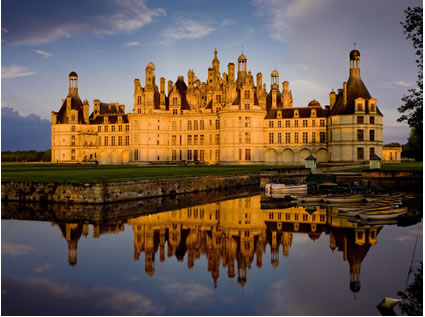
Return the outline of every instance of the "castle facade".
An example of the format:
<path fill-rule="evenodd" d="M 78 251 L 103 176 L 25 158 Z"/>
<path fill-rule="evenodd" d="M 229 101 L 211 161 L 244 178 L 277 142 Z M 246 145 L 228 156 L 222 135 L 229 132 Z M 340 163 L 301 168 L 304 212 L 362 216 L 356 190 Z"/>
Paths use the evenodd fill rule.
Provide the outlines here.
<path fill-rule="evenodd" d="M 374 154 L 382 157 L 383 137 L 383 116 L 377 106 L 377 100 L 371 96 L 360 76 L 360 53 L 357 49 L 350 52 L 349 78 L 337 92 L 331 91 L 328 106 L 323 107 L 314 99 L 305 107 L 294 107 L 289 82 L 285 80 L 280 88 L 279 74 L 275 69 L 271 74 L 271 85 L 268 91 L 261 72 L 256 75 L 256 82 L 247 67 L 247 59 L 243 54 L 238 57 L 237 71 L 234 63 L 228 63 L 227 72 L 220 73 L 220 63 L 215 50 L 207 81 L 202 83 L 195 75 L 193 70 L 189 70 L 186 83 L 183 76 L 179 76 L 176 82 L 168 81 L 166 90 L 166 79 L 161 77 L 157 87 L 154 63 L 150 62 L 145 69 L 145 84 L 143 88 L 139 79 L 134 79 L 134 105 L 131 113 L 125 113 L 125 106 L 117 103 L 104 103 L 96 99 L 93 103 L 93 111 L 90 115 L 88 100 L 82 102 L 78 94 L 78 76 L 74 71 L 69 74 L 69 93 L 58 112 L 52 112 L 52 163 L 66 163 L 97 162 L 101 164 L 139 164 L 193 162 L 202 162 L 210 164 L 245 164 L 304 165 L 305 158 L 312 155 L 320 162 L 349 162 L 368 161 Z"/>

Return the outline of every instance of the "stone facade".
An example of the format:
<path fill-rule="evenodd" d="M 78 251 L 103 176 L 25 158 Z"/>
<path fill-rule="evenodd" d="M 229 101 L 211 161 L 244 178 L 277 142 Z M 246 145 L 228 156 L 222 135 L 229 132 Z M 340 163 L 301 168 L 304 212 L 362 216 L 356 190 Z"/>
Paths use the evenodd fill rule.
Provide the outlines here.
<path fill-rule="evenodd" d="M 202 83 L 195 75 L 193 70 L 188 70 L 187 85 L 183 76 L 179 76 L 176 82 L 168 81 L 166 90 L 166 80 L 161 76 L 159 88 L 156 84 L 155 65 L 150 61 L 145 70 L 145 84 L 143 88 L 139 79 L 134 79 L 134 104 L 132 113 L 125 113 L 125 106 L 115 103 L 103 103 L 99 100 L 94 100 L 94 109 L 89 117 L 89 101 L 82 102 L 78 94 L 78 75 L 73 71 L 69 77 L 69 93 L 59 112 L 52 112 L 52 162 L 63 163 L 97 162 L 101 164 L 143 164 L 179 162 L 203 162 L 211 164 L 247 164 L 304 165 L 304 159 L 313 154 L 319 162 L 364 162 L 374 155 L 382 156 L 383 116 L 378 108 L 376 99 L 372 98 L 360 77 L 360 53 L 354 49 L 350 54 L 350 74 L 348 82 L 336 94 L 333 90 L 330 94 L 330 105 L 323 107 L 315 99 L 305 107 L 294 107 L 289 82 L 285 80 L 279 88 L 279 74 L 275 69 L 271 74 L 271 85 L 268 91 L 261 72 L 256 75 L 256 85 L 253 76 L 247 69 L 247 58 L 242 54 L 238 59 L 237 74 L 234 63 L 228 63 L 227 72 L 220 73 L 220 63 L 215 50 L 207 81 Z"/>

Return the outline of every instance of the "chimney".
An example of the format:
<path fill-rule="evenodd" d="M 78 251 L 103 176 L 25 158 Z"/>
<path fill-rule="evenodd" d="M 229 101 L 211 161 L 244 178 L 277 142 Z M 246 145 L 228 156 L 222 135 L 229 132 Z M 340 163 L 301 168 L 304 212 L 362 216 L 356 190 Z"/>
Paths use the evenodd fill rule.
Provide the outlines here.
<path fill-rule="evenodd" d="M 332 90 L 329 94 L 330 106 L 331 109 L 334 105 L 336 100 L 336 94 L 332 88 Z"/>
<path fill-rule="evenodd" d="M 343 95 L 344 105 L 348 104 L 347 103 L 347 84 L 345 81 L 343 84 Z"/>

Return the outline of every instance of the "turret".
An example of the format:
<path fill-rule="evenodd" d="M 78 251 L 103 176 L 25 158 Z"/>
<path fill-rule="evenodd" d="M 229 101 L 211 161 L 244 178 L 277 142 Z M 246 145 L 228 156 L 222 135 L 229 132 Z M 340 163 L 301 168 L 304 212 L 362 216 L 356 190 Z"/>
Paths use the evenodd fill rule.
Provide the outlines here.
<path fill-rule="evenodd" d="M 216 73 L 217 74 L 219 74 L 219 67 L 220 63 L 217 57 L 217 49 L 215 49 L 214 54 L 214 58 L 212 62 L 212 66 Z"/>
<path fill-rule="evenodd" d="M 145 80 L 146 82 L 145 87 L 148 89 L 153 89 L 155 78 L 155 67 L 153 63 L 151 62 L 146 66 L 145 73 Z"/>
<path fill-rule="evenodd" d="M 228 66 L 228 80 L 229 84 L 232 83 L 234 83 L 235 79 L 235 64 L 233 63 L 229 63 Z"/>
<path fill-rule="evenodd" d="M 334 106 L 336 99 L 336 94 L 333 89 L 332 90 L 329 94 L 329 99 L 330 107 L 332 110 L 333 105 Z"/>
<path fill-rule="evenodd" d="M 173 88 L 173 83 L 170 79 L 168 82 L 168 96 L 169 96 Z"/>
<path fill-rule="evenodd" d="M 239 56 L 238 61 L 238 76 L 237 80 L 238 84 L 243 84 L 245 80 L 247 69 L 247 60 L 246 56 L 243 53 Z"/>
<path fill-rule="evenodd" d="M 189 70 L 188 73 L 188 89 L 193 89 L 194 87 L 194 72 L 193 70 Z"/>
<path fill-rule="evenodd" d="M 162 109 L 163 107 L 165 111 L 165 79 L 166 78 L 162 77 L 160 79 L 160 103 Z"/>
<path fill-rule="evenodd" d="M 83 113 L 84 121 L 85 123 L 89 123 L 89 102 L 86 100 L 84 100 L 83 105 Z"/>
<path fill-rule="evenodd" d="M 257 96 L 260 96 L 261 95 L 262 83 L 262 74 L 261 72 L 256 74 L 258 75 L 256 76 L 257 80 L 256 91 L 257 89 Z"/>
<path fill-rule="evenodd" d="M 78 76 L 76 72 L 74 71 L 72 71 L 69 75 L 69 95 L 78 95 Z"/>
<path fill-rule="evenodd" d="M 350 77 L 353 76 L 360 76 L 360 52 L 356 49 L 355 49 L 350 52 Z"/>

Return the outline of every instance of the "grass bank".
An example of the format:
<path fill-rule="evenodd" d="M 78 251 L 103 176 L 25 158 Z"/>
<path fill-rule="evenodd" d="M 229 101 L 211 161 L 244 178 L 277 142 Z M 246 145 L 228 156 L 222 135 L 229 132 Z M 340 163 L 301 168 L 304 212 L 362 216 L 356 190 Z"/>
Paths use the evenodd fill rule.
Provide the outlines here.
<path fill-rule="evenodd" d="M 219 165 L 215 166 L 140 166 L 118 165 L 103 165 L 99 166 L 91 165 L 81 165 L 77 164 L 71 165 L 43 164 L 19 163 L 2 163 L 1 181 L 28 182 L 50 182 L 73 183 L 88 183 L 128 181 L 185 177 L 204 176 L 233 175 L 247 173 L 257 173 L 266 168 L 274 168 L 273 166 L 254 165 L 246 166 L 223 166 Z M 290 168 L 295 166 L 276 166 L 276 168 Z"/>
<path fill-rule="evenodd" d="M 381 170 L 386 171 L 423 171 L 423 162 L 403 162 L 401 163 L 383 163 L 381 166 Z M 361 167 L 348 169 L 334 170 L 331 172 L 360 172 L 363 170 L 368 170 L 370 166 L 364 166 L 366 167 Z"/>

